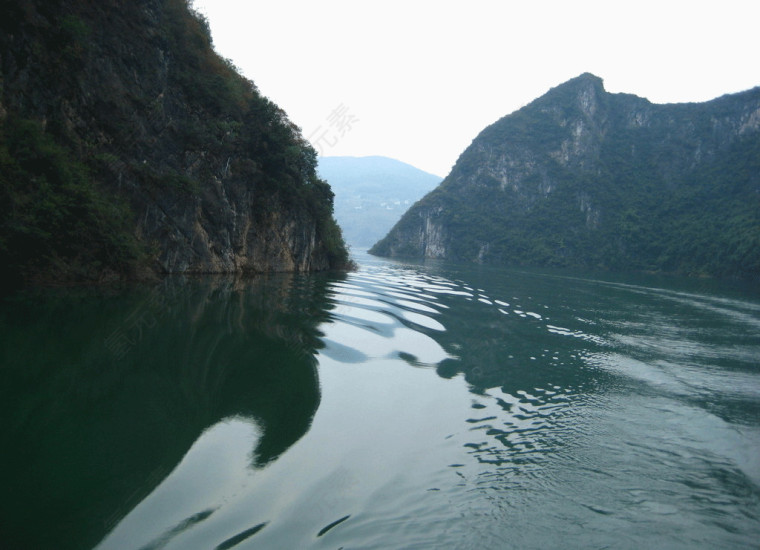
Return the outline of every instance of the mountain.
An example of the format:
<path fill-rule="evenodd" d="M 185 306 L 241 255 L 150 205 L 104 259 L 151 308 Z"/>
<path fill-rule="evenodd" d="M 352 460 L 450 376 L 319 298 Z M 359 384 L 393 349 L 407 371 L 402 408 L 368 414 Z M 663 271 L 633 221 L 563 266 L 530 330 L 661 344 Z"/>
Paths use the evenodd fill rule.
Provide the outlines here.
<path fill-rule="evenodd" d="M 336 156 L 334 157 L 320 157 L 318 167 L 318 175 L 329 183 L 335 194 L 334 206 L 335 216 L 346 240 L 351 245 L 366 248 L 375 243 L 390 230 L 393 225 L 409 207 L 439 184 L 443 178 L 427 173 L 401 161 L 379 156 L 357 157 Z"/>
<path fill-rule="evenodd" d="M 0 31 L 0 262 L 17 282 L 38 279 L 95 280 L 161 273 L 255 272 L 320 270 L 339 266 L 347 261 L 347 252 L 332 214 L 332 191 L 316 174 L 316 153 L 280 108 L 267 99 L 227 61 L 214 53 L 207 21 L 190 9 L 188 0 L 153 0 L 85 2 L 70 0 L 1 0 Z"/>
<path fill-rule="evenodd" d="M 760 274 L 760 87 L 701 103 L 657 105 L 635 95 L 606 93 L 601 78 L 585 73 L 553 89 L 535 101 L 484 129 L 464 152 L 442 184 L 411 208 L 386 236 L 369 251 L 376 256 L 435 258 L 509 265 L 585 267 L 757 278 Z"/>

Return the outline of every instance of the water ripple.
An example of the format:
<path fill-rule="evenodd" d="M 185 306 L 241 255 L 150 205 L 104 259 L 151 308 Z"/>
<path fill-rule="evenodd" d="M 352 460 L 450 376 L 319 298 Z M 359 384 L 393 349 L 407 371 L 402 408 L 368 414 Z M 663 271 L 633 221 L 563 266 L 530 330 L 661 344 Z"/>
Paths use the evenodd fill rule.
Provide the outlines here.
<path fill-rule="evenodd" d="M 251 537 L 263 547 L 380 548 L 477 547 L 555 547 L 560 532 L 563 546 L 574 547 L 656 546 L 673 548 L 750 547 L 760 535 L 760 441 L 757 354 L 760 344 L 753 332 L 759 308 L 731 301 L 594 281 L 475 270 L 462 277 L 458 270 L 378 262 L 327 285 L 331 309 L 319 328 L 321 347 L 317 352 L 322 400 L 310 431 L 284 456 L 252 473 L 251 489 L 229 498 L 237 505 L 187 527 L 201 530 L 216 522 L 225 527 L 212 543 L 231 548 Z M 195 517 L 185 512 L 152 540 L 163 542 L 186 522 Z"/>

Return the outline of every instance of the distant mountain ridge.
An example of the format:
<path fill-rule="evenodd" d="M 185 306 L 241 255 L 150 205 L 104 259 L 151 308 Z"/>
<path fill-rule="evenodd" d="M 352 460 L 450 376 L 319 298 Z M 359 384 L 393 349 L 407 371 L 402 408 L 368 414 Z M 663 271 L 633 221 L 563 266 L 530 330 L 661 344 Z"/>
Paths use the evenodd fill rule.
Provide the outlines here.
<path fill-rule="evenodd" d="M 327 181 L 335 194 L 334 205 L 334 215 L 343 232 L 344 239 L 351 245 L 364 248 L 369 247 L 385 235 L 407 209 L 442 181 L 441 177 L 430 174 L 404 162 L 381 156 L 352 157 L 348 156 L 319 157 L 317 170 L 320 177 Z"/>
<path fill-rule="evenodd" d="M 433 258 L 513 265 L 584 267 L 672 272 L 696 275 L 760 277 L 760 87 L 703 103 L 657 105 L 635 95 L 606 93 L 601 78 L 586 73 L 550 90 L 547 94 L 484 129 L 464 152 L 442 184 L 416 204 L 370 252 L 379 256 Z"/>

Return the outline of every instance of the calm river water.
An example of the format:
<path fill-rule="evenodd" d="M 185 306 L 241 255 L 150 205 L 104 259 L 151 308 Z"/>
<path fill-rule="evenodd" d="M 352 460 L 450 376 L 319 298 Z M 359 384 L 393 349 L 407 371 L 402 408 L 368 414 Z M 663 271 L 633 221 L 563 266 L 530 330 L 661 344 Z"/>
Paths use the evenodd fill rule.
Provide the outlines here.
<path fill-rule="evenodd" d="M 751 285 L 662 278 L 613 278 L 430 263 L 405 265 L 360 255 L 360 270 L 347 275 L 278 275 L 239 280 L 225 278 L 167 279 L 156 286 L 117 290 L 53 290 L 23 293 L 0 302 L 0 488 L 0 547 L 11 549 L 189 549 L 666 548 L 757 548 L 760 537 L 760 291 Z"/>

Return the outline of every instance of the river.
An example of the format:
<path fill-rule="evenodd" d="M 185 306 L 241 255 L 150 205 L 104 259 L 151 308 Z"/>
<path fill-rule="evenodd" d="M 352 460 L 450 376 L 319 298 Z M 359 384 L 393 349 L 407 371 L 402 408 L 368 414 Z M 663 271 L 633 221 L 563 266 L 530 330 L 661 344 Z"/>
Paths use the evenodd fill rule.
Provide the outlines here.
<path fill-rule="evenodd" d="M 22 292 L 0 303 L 0 416 L 2 500 L 0 538 L 1 548 L 151 549 L 622 548 L 756 548 L 760 537 L 760 291 L 751 284 L 645 276 L 620 276 L 382 260 L 359 254 L 359 270 L 346 275 L 273 275 L 250 278 L 167 278 L 157 285 L 110 289 L 55 289 Z"/>

